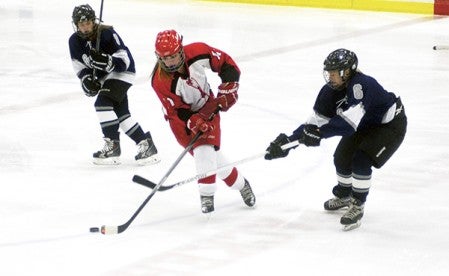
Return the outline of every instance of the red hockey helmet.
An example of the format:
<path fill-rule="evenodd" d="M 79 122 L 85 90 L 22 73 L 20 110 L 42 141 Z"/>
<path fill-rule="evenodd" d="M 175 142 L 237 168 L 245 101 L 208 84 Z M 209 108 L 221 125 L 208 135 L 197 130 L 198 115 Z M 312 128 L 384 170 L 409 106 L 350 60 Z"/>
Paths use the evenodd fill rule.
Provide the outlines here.
<path fill-rule="evenodd" d="M 155 48 L 155 52 L 159 63 L 162 68 L 167 72 L 175 72 L 183 66 L 185 58 L 182 42 L 182 36 L 178 34 L 175 30 L 164 30 L 166 31 L 159 32 L 156 39 Z M 172 56 L 177 54 L 179 53 L 179 60 L 176 64 L 172 64 L 168 66 L 163 60 L 165 57 Z"/>
<path fill-rule="evenodd" d="M 157 36 L 155 45 L 156 53 L 159 57 L 162 57 L 176 54 L 177 53 L 181 50 L 182 50 L 182 36 L 178 34 L 175 30 L 164 30 L 166 31 L 159 32 Z"/>

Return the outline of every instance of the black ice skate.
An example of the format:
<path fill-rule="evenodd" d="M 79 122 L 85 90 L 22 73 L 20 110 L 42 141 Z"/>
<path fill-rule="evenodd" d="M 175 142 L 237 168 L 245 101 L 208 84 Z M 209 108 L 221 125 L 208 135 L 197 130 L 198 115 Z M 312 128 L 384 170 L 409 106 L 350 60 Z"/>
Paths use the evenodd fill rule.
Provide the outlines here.
<path fill-rule="evenodd" d="M 243 187 L 240 191 L 242 198 L 246 205 L 251 207 L 255 205 L 256 198 L 248 181 L 245 178 L 245 183 Z"/>
<path fill-rule="evenodd" d="M 135 157 L 135 159 L 138 165 L 144 165 L 155 164 L 161 161 L 160 160 L 160 159 L 157 153 L 158 153 L 157 149 L 149 133 L 147 133 L 147 138 L 139 142 L 137 146 L 138 146 L 138 153 Z"/>
<path fill-rule="evenodd" d="M 357 228 L 361 225 L 361 218 L 363 217 L 364 211 L 364 203 L 357 199 L 352 198 L 351 203 L 348 210 L 347 211 L 341 218 L 340 222 L 343 226 L 343 231 L 348 231 Z"/>
<path fill-rule="evenodd" d="M 202 213 L 209 213 L 214 211 L 214 196 L 205 196 L 201 195 L 200 197 L 201 201 L 201 207 Z"/>
<path fill-rule="evenodd" d="M 120 141 L 118 140 L 112 140 L 109 138 L 104 137 L 105 144 L 103 148 L 103 149 L 93 154 L 93 163 L 97 165 L 116 165 L 120 164 L 120 160 L 119 159 L 121 152 L 120 145 Z"/>
<path fill-rule="evenodd" d="M 338 210 L 342 208 L 349 207 L 351 198 L 349 196 L 347 197 L 341 198 L 335 197 L 326 201 L 324 204 L 324 209 L 330 211 Z"/>

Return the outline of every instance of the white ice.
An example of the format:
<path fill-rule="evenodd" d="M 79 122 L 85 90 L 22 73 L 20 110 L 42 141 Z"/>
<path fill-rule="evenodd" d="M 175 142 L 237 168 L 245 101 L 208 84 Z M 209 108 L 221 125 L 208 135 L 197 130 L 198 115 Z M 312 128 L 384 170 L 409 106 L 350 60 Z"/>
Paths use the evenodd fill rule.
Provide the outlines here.
<path fill-rule="evenodd" d="M 224 4 L 196 1 L 173 1 L 105 0 L 103 18 L 105 24 L 113 24 L 135 56 L 138 73 L 137 81 L 129 93 L 131 113 L 145 130 L 151 131 L 163 161 L 155 166 L 138 167 L 133 159 L 137 149 L 131 140 L 122 134 L 122 165 L 115 167 L 94 166 L 91 162 L 91 154 L 103 146 L 102 137 L 93 106 L 93 99 L 85 97 L 71 67 L 67 39 L 72 34 L 71 15 L 73 7 L 86 1 L 32 0 L 1 0 L 0 10 L 0 275 L 393 275 L 449 275 L 449 95 L 447 85 L 449 78 L 449 51 L 432 51 L 432 45 L 449 44 L 449 18 L 412 14 L 380 13 L 252 5 Z M 242 71 L 239 103 L 223 116 L 223 150 L 230 162 L 261 153 L 280 132 L 290 133 L 309 115 L 317 92 L 323 84 L 322 63 L 328 52 L 344 46 L 358 53 L 360 70 L 375 77 L 386 89 L 401 95 L 409 120 L 408 133 L 402 146 L 384 168 L 374 171 L 373 182 L 361 228 L 344 233 L 339 222 L 342 212 L 326 213 L 322 206 L 336 182 L 332 157 L 338 138 L 323 141 L 320 148 L 297 147 L 286 159 L 271 161 L 260 159 L 238 166 L 252 185 L 257 197 L 257 208 L 245 208 L 238 192 L 228 189 L 221 182 L 216 195 L 216 211 L 209 220 L 201 215 L 197 185 L 193 182 L 169 191 L 156 193 L 129 228 L 123 234 L 106 236 L 87 232 L 91 226 L 119 225 L 127 221 L 151 191 L 130 181 L 133 175 L 138 174 L 158 182 L 182 151 L 163 118 L 159 102 L 150 86 L 149 76 L 155 62 L 154 41 L 157 32 L 173 28 L 183 34 L 185 43 L 202 41 L 225 51 L 235 58 Z M 170 184 L 195 175 L 193 159 L 187 155 L 165 183 Z M 219 79 L 211 73 L 210 81 L 215 88 Z M 90 2 L 99 15 L 100 1 Z"/>

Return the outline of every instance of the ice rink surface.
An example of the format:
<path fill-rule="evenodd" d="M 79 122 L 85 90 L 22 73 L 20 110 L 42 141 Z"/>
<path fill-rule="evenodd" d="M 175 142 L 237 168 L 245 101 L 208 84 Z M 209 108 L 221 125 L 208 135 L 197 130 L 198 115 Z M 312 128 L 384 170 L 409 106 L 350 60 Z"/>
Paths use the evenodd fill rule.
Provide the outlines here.
<path fill-rule="evenodd" d="M 85 97 L 72 68 L 68 48 L 68 38 L 72 34 L 71 15 L 74 6 L 86 3 L 77 1 L 2 0 L 0 7 L 0 275 L 349 275 L 449 275 L 449 92 L 449 51 L 432 51 L 432 45 L 449 44 L 449 18 L 410 14 L 380 13 L 250 5 L 222 4 L 194 1 L 169 1 L 105 0 L 103 21 L 114 26 L 134 55 L 138 72 L 136 83 L 129 91 L 130 111 L 144 129 L 151 131 L 163 161 L 155 166 L 139 167 L 133 162 L 137 147 L 122 133 L 122 166 L 102 167 L 91 164 L 91 155 L 104 145 L 91 98 Z M 239 103 L 223 116 L 223 151 L 231 162 L 262 152 L 281 131 L 289 134 L 311 113 L 314 100 L 323 83 L 322 62 L 329 52 L 341 47 L 356 51 L 361 71 L 373 76 L 388 90 L 401 96 L 409 121 L 408 133 L 402 146 L 382 170 L 375 170 L 361 228 L 350 232 L 343 232 L 339 223 L 341 212 L 327 214 L 322 207 L 336 182 L 332 157 L 338 138 L 325 139 L 320 148 L 299 147 L 286 158 L 273 161 L 257 160 L 238 166 L 252 185 L 257 197 L 257 208 L 251 209 L 244 206 L 239 194 L 221 183 L 215 197 L 217 211 L 208 219 L 201 214 L 197 185 L 193 182 L 169 191 L 156 193 L 128 230 L 121 234 L 108 236 L 88 233 L 89 227 L 125 223 L 151 191 L 130 181 L 133 175 L 138 174 L 158 182 L 182 151 L 163 118 L 159 101 L 150 87 L 149 76 L 155 62 L 154 41 L 158 31 L 173 28 L 183 34 L 185 44 L 200 40 L 225 51 L 236 60 L 242 71 Z M 195 175 L 193 159 L 187 155 L 166 182 L 170 184 Z M 212 88 L 218 85 L 218 78 L 210 74 Z M 99 15 L 100 1 L 90 3 Z"/>

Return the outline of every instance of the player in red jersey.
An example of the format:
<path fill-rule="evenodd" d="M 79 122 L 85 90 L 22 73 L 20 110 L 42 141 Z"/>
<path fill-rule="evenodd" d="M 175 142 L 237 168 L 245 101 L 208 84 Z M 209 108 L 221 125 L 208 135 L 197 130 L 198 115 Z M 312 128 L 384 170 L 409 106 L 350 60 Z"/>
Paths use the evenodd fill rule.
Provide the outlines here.
<path fill-rule="evenodd" d="M 227 111 L 237 102 L 239 84 L 240 70 L 232 58 L 224 52 L 201 42 L 184 45 L 182 43 L 182 36 L 174 30 L 166 30 L 157 34 L 155 45 L 155 52 L 158 60 L 152 73 L 151 84 L 164 108 L 165 116 L 179 144 L 186 148 L 198 131 L 204 133 L 194 144 L 190 153 L 194 156 L 197 174 L 215 170 L 227 162 L 220 150 L 221 139 L 220 114 L 213 115 L 218 108 L 222 113 Z M 216 174 L 198 180 L 202 212 L 207 213 L 214 211 L 214 194 L 216 190 L 216 178 L 223 180 L 228 186 L 239 191 L 246 205 L 255 206 L 255 196 L 249 183 L 237 169 L 234 167 L 226 170 L 220 171 Z M 207 80 L 205 69 L 209 69 L 218 74 L 222 82 L 219 86 L 217 96 L 214 95 Z"/>

